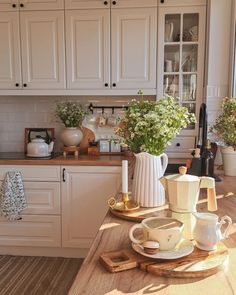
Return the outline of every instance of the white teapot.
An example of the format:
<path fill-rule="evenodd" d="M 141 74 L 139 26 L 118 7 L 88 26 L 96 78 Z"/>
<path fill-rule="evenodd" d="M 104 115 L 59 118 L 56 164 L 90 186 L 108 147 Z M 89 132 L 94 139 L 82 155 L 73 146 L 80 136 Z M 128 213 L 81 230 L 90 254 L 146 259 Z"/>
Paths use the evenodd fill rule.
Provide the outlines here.
<path fill-rule="evenodd" d="M 54 143 L 52 140 L 49 145 L 47 144 L 43 138 L 39 136 L 38 138 L 36 135 L 36 138 L 31 140 L 32 141 L 27 144 L 27 156 L 30 157 L 49 157 L 51 154 L 53 150 Z"/>
<path fill-rule="evenodd" d="M 169 199 L 170 206 L 170 210 L 177 212 L 183 212 L 181 213 L 187 212 L 191 213 L 192 212 L 196 212 L 196 206 L 199 196 L 200 188 L 207 188 L 208 196 L 208 211 L 216 211 L 217 207 L 215 189 L 215 182 L 214 178 L 208 177 L 200 177 L 186 174 L 187 168 L 182 165 L 179 169 L 179 174 L 169 175 L 162 177 L 160 180 L 165 189 L 166 192 Z"/>

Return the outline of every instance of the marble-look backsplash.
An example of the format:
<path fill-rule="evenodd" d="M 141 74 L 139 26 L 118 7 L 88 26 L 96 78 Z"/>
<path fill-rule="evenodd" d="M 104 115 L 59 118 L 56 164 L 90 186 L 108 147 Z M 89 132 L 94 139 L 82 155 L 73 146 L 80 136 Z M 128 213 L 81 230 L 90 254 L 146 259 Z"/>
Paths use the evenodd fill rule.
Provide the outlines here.
<path fill-rule="evenodd" d="M 24 152 L 24 128 L 55 128 L 55 136 L 56 138 L 55 151 L 61 151 L 60 132 L 64 127 L 61 123 L 57 122 L 54 113 L 56 102 L 67 99 L 72 100 L 78 100 L 81 104 L 88 105 L 91 101 L 95 107 L 96 105 L 123 106 L 127 104 L 129 100 L 136 97 L 125 96 L 103 97 L 98 96 L 96 97 L 51 97 L 37 96 L 23 97 L 19 96 L 15 97 L 0 97 L 0 152 Z M 113 127 L 109 126 L 103 127 L 96 127 L 94 130 L 98 139 L 102 137 L 106 138 L 112 136 L 113 132 Z M 112 109 L 105 110 L 108 117 L 111 115 Z M 95 112 L 101 112 L 101 110 L 94 110 L 94 116 L 100 116 Z M 155 97 L 146 97 L 149 99 L 155 99 Z M 119 111 L 116 109 L 115 114 Z"/>

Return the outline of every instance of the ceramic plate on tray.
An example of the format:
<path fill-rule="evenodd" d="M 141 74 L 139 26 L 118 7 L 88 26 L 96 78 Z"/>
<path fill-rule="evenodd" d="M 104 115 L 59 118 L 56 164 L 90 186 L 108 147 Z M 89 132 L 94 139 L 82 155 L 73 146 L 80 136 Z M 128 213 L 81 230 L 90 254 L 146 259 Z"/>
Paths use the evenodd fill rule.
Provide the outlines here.
<path fill-rule="evenodd" d="M 150 258 L 159 259 L 175 259 L 183 257 L 188 255 L 192 253 L 194 249 L 192 242 L 186 239 L 182 239 L 176 246 L 173 250 L 165 251 L 159 251 L 155 254 L 151 255 L 144 252 L 142 245 L 132 243 L 132 248 L 138 253 L 142 255 Z"/>

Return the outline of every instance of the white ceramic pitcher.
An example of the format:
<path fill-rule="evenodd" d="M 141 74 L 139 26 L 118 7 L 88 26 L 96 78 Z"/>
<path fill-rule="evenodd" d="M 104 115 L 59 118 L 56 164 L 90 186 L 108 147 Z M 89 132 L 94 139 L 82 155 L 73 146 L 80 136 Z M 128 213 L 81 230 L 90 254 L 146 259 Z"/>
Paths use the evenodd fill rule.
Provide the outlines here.
<path fill-rule="evenodd" d="M 140 206 L 145 207 L 152 207 L 161 206 L 165 204 L 165 192 L 163 187 L 159 179 L 163 176 L 167 166 L 168 162 L 168 156 L 164 153 L 159 156 L 152 155 L 146 152 L 142 152 L 135 155 L 136 159 L 135 166 L 133 183 L 132 192 L 132 197 Z"/>
<path fill-rule="evenodd" d="M 210 213 L 206 212 L 202 212 L 200 213 L 193 213 L 193 214 L 196 218 L 196 224 L 193 232 L 193 236 L 196 242 L 196 246 L 200 249 L 208 251 L 215 250 L 218 242 L 228 237 L 228 233 L 229 229 L 232 224 L 232 219 L 228 216 L 223 216 L 218 222 L 218 216 L 215 214 Z M 222 234 L 221 230 L 221 226 L 227 222 L 228 224 L 226 228 Z"/>

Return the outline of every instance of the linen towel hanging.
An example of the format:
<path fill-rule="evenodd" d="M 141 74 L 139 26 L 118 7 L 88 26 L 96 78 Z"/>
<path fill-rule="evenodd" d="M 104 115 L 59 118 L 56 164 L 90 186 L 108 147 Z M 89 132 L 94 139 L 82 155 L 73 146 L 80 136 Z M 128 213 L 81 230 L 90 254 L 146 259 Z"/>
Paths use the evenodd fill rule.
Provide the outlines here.
<path fill-rule="evenodd" d="M 20 214 L 20 213 L 23 209 L 27 207 L 27 203 L 25 195 L 23 183 L 21 173 L 18 171 L 9 171 L 11 172 L 7 172 L 0 189 L 0 211 L 1 215 L 5 216 L 8 220 L 12 220 L 12 221 L 21 219 Z"/>

